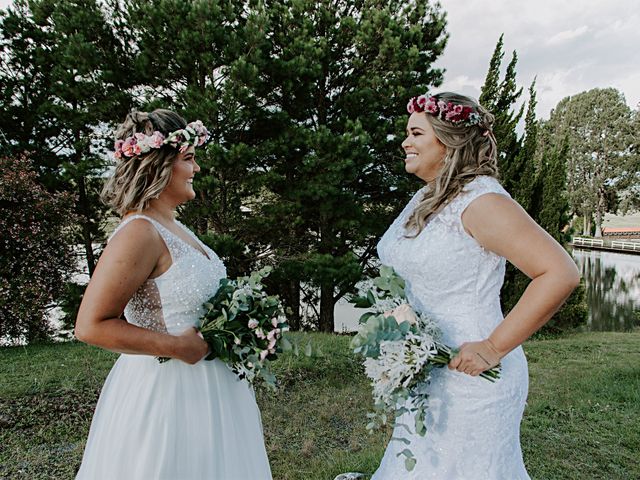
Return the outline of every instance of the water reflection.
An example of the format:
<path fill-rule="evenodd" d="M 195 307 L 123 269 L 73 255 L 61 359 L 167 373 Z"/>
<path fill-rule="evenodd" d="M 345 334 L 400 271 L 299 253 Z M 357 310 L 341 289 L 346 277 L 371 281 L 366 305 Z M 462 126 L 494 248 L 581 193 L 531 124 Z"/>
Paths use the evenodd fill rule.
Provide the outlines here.
<path fill-rule="evenodd" d="M 586 300 L 589 308 L 588 329 L 596 331 L 622 331 L 629 330 L 639 324 L 640 300 L 640 255 L 633 255 L 608 252 L 574 249 L 572 253 L 585 281 L 586 291 Z"/>

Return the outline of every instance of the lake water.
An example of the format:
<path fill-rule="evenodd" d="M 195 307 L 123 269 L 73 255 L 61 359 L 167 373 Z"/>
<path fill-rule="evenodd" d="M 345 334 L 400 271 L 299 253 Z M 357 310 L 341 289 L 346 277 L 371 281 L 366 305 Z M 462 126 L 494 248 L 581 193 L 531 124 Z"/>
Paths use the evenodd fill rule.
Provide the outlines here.
<path fill-rule="evenodd" d="M 572 254 L 579 268 L 584 280 L 586 289 L 586 301 L 589 308 L 588 330 L 599 331 L 626 331 L 640 325 L 640 255 L 635 255 L 593 250 L 573 249 Z"/>

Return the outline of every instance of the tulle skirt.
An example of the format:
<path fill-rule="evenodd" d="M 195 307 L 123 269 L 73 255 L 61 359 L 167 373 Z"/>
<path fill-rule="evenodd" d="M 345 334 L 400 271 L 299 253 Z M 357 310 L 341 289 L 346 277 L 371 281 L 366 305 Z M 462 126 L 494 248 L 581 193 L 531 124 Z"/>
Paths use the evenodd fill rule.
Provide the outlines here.
<path fill-rule="evenodd" d="M 94 480 L 150 480 L 154 479 L 179 480 L 268 480 L 272 478 L 264 444 L 260 414 L 251 388 L 246 381 L 241 381 L 219 360 L 199 362 L 193 366 L 174 359 L 161 365 L 154 357 L 138 355 L 121 355 L 108 376 L 99 399 L 92 422 L 81 466 L 76 478 Z"/>

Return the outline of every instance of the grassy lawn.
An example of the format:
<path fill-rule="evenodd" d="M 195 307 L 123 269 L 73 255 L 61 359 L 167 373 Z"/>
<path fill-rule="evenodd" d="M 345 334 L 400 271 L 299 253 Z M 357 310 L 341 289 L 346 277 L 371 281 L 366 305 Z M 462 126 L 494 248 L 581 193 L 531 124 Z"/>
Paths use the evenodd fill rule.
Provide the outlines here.
<path fill-rule="evenodd" d="M 640 479 L 640 330 L 633 333 L 583 333 L 558 339 L 529 341 L 525 347 L 530 367 L 530 395 L 522 427 L 522 441 L 527 469 L 534 480 Z M 276 395 L 258 389 L 267 446 L 275 480 L 331 480 L 339 473 L 347 471 L 373 472 L 382 456 L 388 432 L 370 435 L 365 431 L 366 413 L 370 405 L 369 387 L 358 362 L 348 351 L 349 337 L 318 334 L 296 335 L 303 346 L 310 340 L 322 355 L 314 358 L 284 356 L 275 363 L 275 370 L 282 385 Z M 21 479 L 72 478 L 80 462 L 85 440 L 98 393 L 116 355 L 77 343 L 0 349 L 0 478 Z"/>

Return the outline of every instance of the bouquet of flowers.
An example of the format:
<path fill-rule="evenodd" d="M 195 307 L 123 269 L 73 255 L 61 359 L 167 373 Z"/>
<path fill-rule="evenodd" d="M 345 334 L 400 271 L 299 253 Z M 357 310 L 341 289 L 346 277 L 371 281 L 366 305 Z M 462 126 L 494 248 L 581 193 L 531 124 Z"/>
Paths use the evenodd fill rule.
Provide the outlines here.
<path fill-rule="evenodd" d="M 258 378 L 263 379 L 268 387 L 275 388 L 275 378 L 269 367 L 269 361 L 274 360 L 278 353 L 292 348 L 291 343 L 283 336 L 283 332 L 289 329 L 281 302 L 277 296 L 268 296 L 264 290 L 262 280 L 269 275 L 271 268 L 266 267 L 248 276 L 231 279 L 225 278 L 220 280 L 220 285 L 214 296 L 205 303 L 206 312 L 200 319 L 198 328 L 204 339 L 210 345 L 210 353 L 205 357 L 206 361 L 218 358 L 227 364 L 234 373 L 252 383 Z"/>
<path fill-rule="evenodd" d="M 370 430 L 381 427 L 387 423 L 387 411 L 393 411 L 393 426 L 397 426 L 399 417 L 410 412 L 414 414 L 414 433 L 424 436 L 426 432 L 425 420 L 427 408 L 428 393 L 427 389 L 432 369 L 445 366 L 459 352 L 440 341 L 441 333 L 435 321 L 424 313 L 416 313 L 406 302 L 404 280 L 389 267 L 381 266 L 379 276 L 361 285 L 358 295 L 350 300 L 357 307 L 370 309 L 360 319 L 360 327 L 351 344 L 354 352 L 364 356 L 365 373 L 372 381 L 374 404 L 374 412 L 368 414 L 370 421 L 366 428 Z M 408 447 L 397 454 L 405 457 L 405 467 L 410 471 L 415 467 L 416 459 Z M 500 377 L 500 365 L 484 372 L 479 376 L 493 382 Z M 395 437 L 391 438 L 408 446 L 410 442 L 407 438 Z M 410 426 L 402 425 L 411 433 Z"/>

